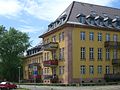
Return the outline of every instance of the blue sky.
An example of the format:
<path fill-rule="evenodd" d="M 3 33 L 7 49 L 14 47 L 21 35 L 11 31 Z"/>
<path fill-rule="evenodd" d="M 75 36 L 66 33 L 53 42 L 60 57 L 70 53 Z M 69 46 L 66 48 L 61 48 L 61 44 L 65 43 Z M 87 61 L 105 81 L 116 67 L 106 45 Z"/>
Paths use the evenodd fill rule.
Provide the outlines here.
<path fill-rule="evenodd" d="M 8 29 L 9 27 L 13 27 L 17 29 L 18 30 L 28 33 L 28 34 L 30 37 L 30 41 L 32 41 L 32 46 L 33 46 L 37 45 L 41 40 L 37 37 L 46 31 L 47 29 L 47 25 L 51 22 L 55 20 L 68 6 L 74 0 L 0 0 L 0 25 L 4 25 Z M 100 5 L 108 6 L 118 8 L 120 9 L 120 0 L 87 0 L 75 0 L 77 1 L 95 4 Z"/>

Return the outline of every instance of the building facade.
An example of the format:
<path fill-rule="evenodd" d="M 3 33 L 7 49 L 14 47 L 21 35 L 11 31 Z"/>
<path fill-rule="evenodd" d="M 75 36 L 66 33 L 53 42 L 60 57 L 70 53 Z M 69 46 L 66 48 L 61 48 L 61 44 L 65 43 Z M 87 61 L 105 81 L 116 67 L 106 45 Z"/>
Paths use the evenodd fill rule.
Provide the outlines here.
<path fill-rule="evenodd" d="M 115 81 L 119 81 L 120 79 L 120 9 L 90 4 L 78 2 L 74 1 L 73 3 L 69 5 L 67 9 L 53 22 L 48 25 L 48 31 L 38 37 L 43 39 L 43 43 L 38 46 L 37 49 L 40 49 L 36 51 L 33 51 L 37 48 L 36 47 L 33 48 L 27 51 L 27 55 L 24 60 L 24 79 L 30 79 L 30 75 L 34 76 L 39 79 L 44 83 L 63 83 L 67 84 L 72 83 L 96 82 Z M 35 71 L 33 67 L 33 66 L 37 66 L 37 73 L 33 72 Z"/>

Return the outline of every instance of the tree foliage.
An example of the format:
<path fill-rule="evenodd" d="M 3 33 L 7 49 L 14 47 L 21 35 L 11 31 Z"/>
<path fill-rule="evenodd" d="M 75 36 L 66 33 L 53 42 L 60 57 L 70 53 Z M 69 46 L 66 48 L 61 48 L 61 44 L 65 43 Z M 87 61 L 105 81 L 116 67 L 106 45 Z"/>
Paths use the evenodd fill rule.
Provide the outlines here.
<path fill-rule="evenodd" d="M 18 67 L 23 65 L 21 65 L 22 63 L 22 59 L 21 59 L 25 50 L 30 46 L 29 39 L 28 35 L 25 33 L 19 31 L 14 28 L 9 28 L 11 29 L 7 30 L 4 28 L 6 27 L 0 26 L 0 75 L 1 77 L 10 81 L 17 81 L 18 79 Z"/>

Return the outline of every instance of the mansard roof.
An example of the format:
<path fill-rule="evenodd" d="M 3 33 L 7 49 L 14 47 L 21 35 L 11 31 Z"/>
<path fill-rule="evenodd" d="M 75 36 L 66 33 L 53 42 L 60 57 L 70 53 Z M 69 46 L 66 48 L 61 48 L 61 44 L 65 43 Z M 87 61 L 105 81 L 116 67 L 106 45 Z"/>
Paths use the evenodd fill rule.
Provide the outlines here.
<path fill-rule="evenodd" d="M 40 37 L 44 37 L 46 34 L 47 33 L 52 31 L 50 30 L 54 30 L 59 27 L 67 23 L 79 23 L 78 16 L 83 15 L 88 16 L 90 15 L 95 17 L 96 18 L 101 18 L 106 19 L 108 18 L 113 20 L 117 17 L 118 19 L 120 16 L 120 9 L 109 7 L 104 6 L 96 5 L 85 3 L 74 1 L 65 9 L 65 10 L 54 22 L 50 23 L 51 24 L 47 26 L 53 25 L 52 29 L 50 28 L 48 28 L 48 32 L 45 33 L 40 36 Z M 53 26 L 55 25 L 53 23 L 57 21 L 58 21 L 60 22 L 56 24 L 58 25 Z M 60 20 L 63 18 L 64 18 L 64 20 Z"/>

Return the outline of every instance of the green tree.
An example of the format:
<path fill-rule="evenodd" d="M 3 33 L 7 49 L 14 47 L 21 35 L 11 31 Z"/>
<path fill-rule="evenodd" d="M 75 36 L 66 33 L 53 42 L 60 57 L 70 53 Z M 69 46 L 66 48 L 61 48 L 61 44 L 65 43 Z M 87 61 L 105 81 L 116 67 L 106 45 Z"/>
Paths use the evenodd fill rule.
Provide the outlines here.
<path fill-rule="evenodd" d="M 18 67 L 21 66 L 22 68 L 22 59 L 24 51 L 30 46 L 29 39 L 28 35 L 25 33 L 19 31 L 14 28 L 9 28 L 11 29 L 7 30 L 4 28 L 6 27 L 0 26 L 0 76 L 1 76 L 5 79 L 9 80 L 10 81 L 17 81 L 18 79 Z"/>

